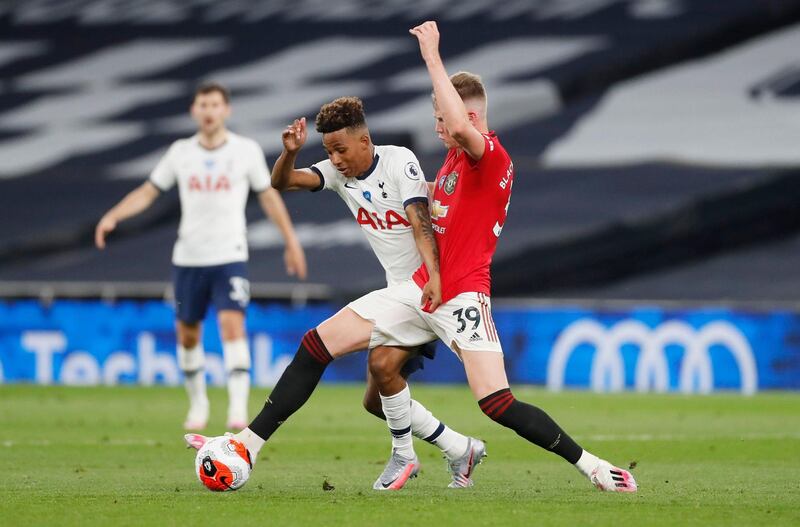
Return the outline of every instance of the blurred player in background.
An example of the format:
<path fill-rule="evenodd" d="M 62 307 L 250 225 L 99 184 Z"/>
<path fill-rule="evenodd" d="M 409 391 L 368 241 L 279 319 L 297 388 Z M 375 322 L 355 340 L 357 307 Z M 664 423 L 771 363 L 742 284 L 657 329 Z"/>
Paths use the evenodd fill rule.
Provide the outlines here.
<path fill-rule="evenodd" d="M 304 252 L 295 234 L 291 220 L 281 197 L 269 184 L 269 172 L 260 146 L 254 141 L 229 131 L 224 125 L 231 112 L 228 89 L 217 83 L 204 83 L 197 88 L 191 107 L 191 115 L 198 125 L 198 132 L 192 137 L 175 141 L 157 165 L 146 182 L 131 192 L 101 218 L 95 230 L 95 243 L 99 249 L 104 249 L 107 235 L 115 229 L 118 223 L 147 209 L 159 195 L 177 184 L 181 203 L 181 221 L 173 253 L 178 363 L 184 374 L 190 406 L 184 427 L 189 430 L 199 430 L 206 427 L 209 416 L 209 404 L 206 392 L 205 359 L 201 335 L 201 324 L 210 303 L 216 307 L 226 369 L 229 400 L 227 427 L 241 430 L 248 422 L 247 407 L 250 383 L 251 359 L 245 331 L 245 311 L 250 298 L 246 266 L 248 258 L 245 211 L 249 190 L 255 191 L 263 211 L 279 229 L 285 241 L 285 263 L 288 274 L 305 280 L 306 264 Z"/>
<path fill-rule="evenodd" d="M 323 134 L 323 144 L 329 158 L 302 170 L 294 167 L 297 155 L 307 138 L 306 119 L 295 120 L 282 134 L 284 149 L 272 170 L 272 185 L 281 190 L 333 190 L 347 204 L 385 270 L 387 282 L 392 285 L 406 281 L 421 264 L 430 270 L 430 277 L 420 294 L 435 305 L 439 304 L 438 254 L 432 231 L 428 202 L 428 187 L 415 155 L 405 147 L 373 145 L 367 127 L 361 100 L 355 97 L 343 97 L 323 106 L 316 119 L 316 130 Z M 303 405 L 314 391 L 330 361 L 350 353 L 370 348 L 373 323 L 383 309 L 383 304 L 361 297 L 306 333 L 293 360 L 278 381 L 261 412 L 246 429 L 234 436 L 250 450 L 251 459 L 256 460 L 259 451 L 279 426 Z M 461 477 L 464 465 L 483 456 L 473 456 L 473 451 L 481 442 L 458 433 L 444 425 L 418 402 L 409 399 L 408 407 L 411 417 L 408 432 L 439 447 L 448 461 L 451 472 L 456 467 L 450 487 L 456 488 L 472 486 L 471 479 Z M 383 372 L 391 376 L 407 377 L 419 363 L 419 348 L 383 347 L 372 360 L 381 363 Z M 383 419 L 375 380 L 369 378 L 365 401 L 366 408 Z M 186 439 L 191 446 L 198 448 L 208 439 L 197 434 L 187 434 Z M 402 483 L 417 474 L 418 464 L 409 468 Z M 359 270 L 342 269 L 343 279 Z M 384 489 L 393 489 L 391 481 Z"/>
<path fill-rule="evenodd" d="M 420 307 L 419 298 L 428 279 L 427 267 L 420 266 L 412 280 L 371 294 L 386 300 L 386 307 L 375 322 L 376 343 L 385 344 L 424 342 L 437 336 L 451 348 L 463 362 L 469 385 L 482 410 L 487 416 L 533 443 L 560 456 L 572 464 L 596 486 L 605 491 L 635 492 L 637 487 L 632 475 L 585 451 L 541 409 L 517 400 L 510 390 L 505 370 L 501 344 L 491 316 L 490 285 L 490 264 L 507 214 L 514 174 L 512 161 L 495 133 L 488 128 L 486 91 L 479 77 L 466 71 L 448 77 L 439 52 L 439 33 L 435 22 L 428 22 L 409 30 L 417 39 L 432 82 L 436 132 L 449 151 L 436 179 L 431 210 L 441 264 L 442 306 L 430 304 Z M 410 435 L 395 432 L 407 428 L 410 421 L 409 402 L 411 397 L 407 384 L 398 375 L 392 379 L 380 373 L 384 365 L 370 360 L 370 369 L 377 379 L 387 423 L 393 434 L 392 457 L 375 484 L 376 489 L 401 476 L 417 461 Z"/>

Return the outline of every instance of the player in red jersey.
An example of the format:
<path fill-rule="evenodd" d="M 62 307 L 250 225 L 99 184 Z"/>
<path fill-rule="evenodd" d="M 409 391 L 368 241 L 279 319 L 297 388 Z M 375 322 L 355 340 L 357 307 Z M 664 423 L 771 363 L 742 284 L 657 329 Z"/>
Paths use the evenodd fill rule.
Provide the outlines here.
<path fill-rule="evenodd" d="M 637 487 L 632 475 L 585 451 L 541 409 L 517 400 L 510 390 L 505 370 L 502 349 L 491 315 L 490 286 L 490 266 L 498 238 L 505 222 L 514 176 L 512 161 L 495 133 L 488 128 L 486 91 L 479 77 L 466 71 L 448 77 L 439 52 L 439 33 L 435 22 L 427 22 L 410 30 L 417 39 L 432 82 L 437 135 L 450 150 L 436 178 L 431 210 L 433 227 L 439 251 L 442 294 L 442 306 L 419 305 L 422 289 L 428 278 L 425 266 L 420 266 L 411 281 L 392 289 L 388 296 L 401 299 L 401 304 L 389 308 L 384 319 L 376 321 L 375 332 L 382 332 L 381 344 L 422 342 L 434 335 L 450 346 L 463 362 L 470 387 L 482 410 L 487 416 L 533 443 L 562 457 L 574 465 L 598 488 L 609 491 L 635 492 Z M 403 467 L 405 459 L 416 460 L 408 434 L 398 434 L 407 427 L 409 390 L 403 378 L 386 376 L 381 365 L 371 359 L 370 368 L 378 383 L 384 410 L 393 438 L 393 454 L 375 488 Z M 462 468 L 466 479 L 485 452 L 485 448 L 479 448 Z M 381 357 L 377 352 L 371 358 Z"/>

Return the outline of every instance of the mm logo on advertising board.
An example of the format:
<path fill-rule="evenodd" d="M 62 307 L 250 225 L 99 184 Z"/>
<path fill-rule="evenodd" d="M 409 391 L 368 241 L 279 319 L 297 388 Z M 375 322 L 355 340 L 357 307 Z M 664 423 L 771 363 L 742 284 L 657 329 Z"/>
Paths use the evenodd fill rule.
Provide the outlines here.
<path fill-rule="evenodd" d="M 590 386 L 595 391 L 622 391 L 626 384 L 622 346 L 631 345 L 639 348 L 634 370 L 633 386 L 638 391 L 667 392 L 670 386 L 670 369 L 666 350 L 667 346 L 677 346 L 684 350 L 677 373 L 678 389 L 684 393 L 711 393 L 714 388 L 714 368 L 710 350 L 712 346 L 723 346 L 732 356 L 739 372 L 741 392 L 748 395 L 757 392 L 758 373 L 751 345 L 739 329 L 727 321 L 713 321 L 697 329 L 682 321 L 671 320 L 652 328 L 637 320 L 625 319 L 608 328 L 592 319 L 581 319 L 567 326 L 560 334 L 553 345 L 547 367 L 547 387 L 552 390 L 563 389 L 568 360 L 578 346 L 587 345 L 594 347 L 590 373 Z"/>

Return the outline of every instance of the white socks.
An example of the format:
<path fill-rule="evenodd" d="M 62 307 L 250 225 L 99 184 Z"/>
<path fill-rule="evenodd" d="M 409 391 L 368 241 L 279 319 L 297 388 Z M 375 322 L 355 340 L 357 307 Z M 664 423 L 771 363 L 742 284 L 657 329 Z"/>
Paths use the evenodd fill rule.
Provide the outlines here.
<path fill-rule="evenodd" d="M 407 384 L 402 391 L 394 395 L 386 397 L 381 395 L 382 408 L 392 435 L 392 441 L 393 449 L 401 456 L 408 459 L 412 459 L 415 455 L 413 447 L 411 431 L 411 401 L 410 392 Z"/>
<path fill-rule="evenodd" d="M 574 465 L 581 473 L 587 477 L 590 477 L 591 473 L 597 466 L 601 459 L 597 457 L 585 450 L 583 450 L 582 454 L 578 461 Z"/>
<path fill-rule="evenodd" d="M 421 404 L 415 400 L 411 400 L 411 427 L 413 435 L 439 447 L 448 459 L 453 460 L 464 455 L 468 447 L 468 442 L 469 438 L 451 429 L 442 423 L 437 419 Z"/>
<path fill-rule="evenodd" d="M 209 403 L 206 391 L 206 382 L 204 366 L 204 353 L 201 345 L 199 344 L 193 348 L 189 349 L 178 346 L 178 356 L 182 363 L 182 367 L 191 371 L 184 371 L 185 381 L 185 387 L 190 403 L 190 407 L 187 419 L 187 425 L 193 427 L 198 427 L 202 428 L 208 420 L 209 408 Z"/>
<path fill-rule="evenodd" d="M 240 428 L 247 425 L 248 421 L 248 403 L 250 383 L 250 378 L 249 371 L 243 370 L 236 370 L 228 373 L 227 385 L 229 401 L 228 412 L 228 424 Z"/>
<path fill-rule="evenodd" d="M 392 435 L 392 446 L 403 457 L 410 459 L 415 456 L 412 440 L 412 435 L 438 446 L 448 459 L 455 459 L 463 455 L 468 447 L 468 438 L 451 429 L 439 421 L 420 403 L 411 399 L 408 386 L 396 394 L 388 397 L 381 395 L 382 408 Z"/>
<path fill-rule="evenodd" d="M 223 351 L 225 367 L 227 374 L 227 384 L 229 401 L 228 412 L 228 428 L 241 428 L 247 425 L 248 419 L 248 404 L 250 384 L 250 359 L 248 343 L 245 338 L 232 341 L 223 341 Z"/>
<path fill-rule="evenodd" d="M 243 428 L 248 423 L 248 404 L 250 385 L 250 360 L 248 344 L 246 339 L 240 339 L 233 341 L 223 341 L 224 361 L 227 374 L 227 382 L 229 402 L 228 411 L 228 425 L 237 428 Z M 179 365 L 184 372 L 186 392 L 189 398 L 190 406 L 186 424 L 188 428 L 203 428 L 208 421 L 209 409 L 209 403 L 206 391 L 205 356 L 202 344 L 198 343 L 194 348 L 186 348 L 178 346 L 177 353 Z"/>

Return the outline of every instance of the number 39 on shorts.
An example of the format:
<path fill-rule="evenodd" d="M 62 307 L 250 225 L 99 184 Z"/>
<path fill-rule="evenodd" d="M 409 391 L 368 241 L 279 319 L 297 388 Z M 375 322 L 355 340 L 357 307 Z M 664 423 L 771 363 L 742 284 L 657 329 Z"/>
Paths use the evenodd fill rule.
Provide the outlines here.
<path fill-rule="evenodd" d="M 462 333 L 467 327 L 470 322 L 472 323 L 471 331 L 478 328 L 480 324 L 481 318 L 479 310 L 475 307 L 467 307 L 466 309 L 462 308 L 453 311 L 453 316 L 457 318 L 457 322 L 459 326 L 456 333 Z"/>

